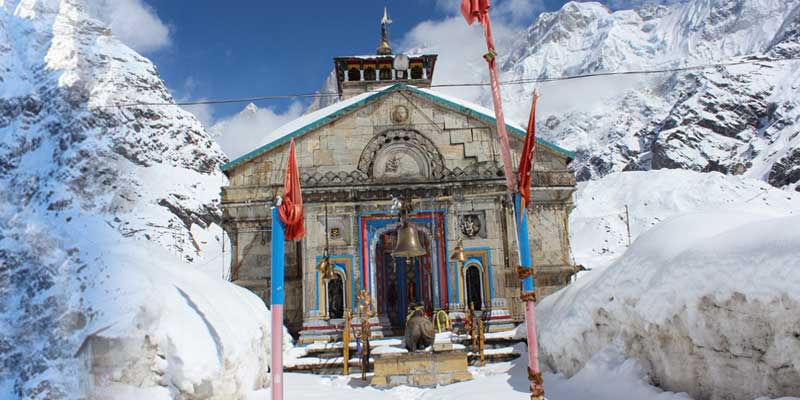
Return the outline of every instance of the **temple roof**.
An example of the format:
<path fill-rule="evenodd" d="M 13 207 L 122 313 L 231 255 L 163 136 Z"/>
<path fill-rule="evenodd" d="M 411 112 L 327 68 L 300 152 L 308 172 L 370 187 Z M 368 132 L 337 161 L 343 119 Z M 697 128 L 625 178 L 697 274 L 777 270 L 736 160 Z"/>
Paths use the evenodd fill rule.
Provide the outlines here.
<path fill-rule="evenodd" d="M 431 90 L 404 84 L 396 84 L 361 94 L 300 117 L 274 130 L 267 136 L 263 145 L 221 166 L 221 171 L 226 171 L 280 145 L 287 143 L 293 138 L 301 136 L 333 121 L 353 110 L 360 108 L 367 103 L 376 100 L 396 91 L 408 91 L 472 117 L 492 124 L 496 124 L 495 114 L 492 110 L 476 104 Z M 575 153 L 560 147 L 537 136 L 536 143 L 551 149 L 571 159 L 575 157 Z M 506 122 L 507 131 L 524 137 L 526 133 L 526 128 L 516 123 Z"/>

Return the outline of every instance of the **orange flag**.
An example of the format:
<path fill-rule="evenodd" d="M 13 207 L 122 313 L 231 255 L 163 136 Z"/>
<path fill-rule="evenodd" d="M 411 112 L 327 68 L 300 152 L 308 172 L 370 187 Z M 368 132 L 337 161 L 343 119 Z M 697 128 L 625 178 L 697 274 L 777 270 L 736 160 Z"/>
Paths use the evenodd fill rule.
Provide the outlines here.
<path fill-rule="evenodd" d="M 469 25 L 470 25 L 477 20 L 481 24 L 483 24 L 490 6 L 490 0 L 463 0 L 461 6 L 461 12 Z"/>
<path fill-rule="evenodd" d="M 531 201 L 531 174 L 533 169 L 535 146 L 535 110 L 538 97 L 538 91 L 534 91 L 533 97 L 527 130 L 524 144 L 520 159 L 520 163 L 518 171 L 518 189 L 522 199 L 522 207 L 527 208 Z"/>
<path fill-rule="evenodd" d="M 304 216 L 299 175 L 299 171 L 297 165 L 294 140 L 292 139 L 290 143 L 290 152 L 287 165 L 282 202 L 278 209 L 280 218 L 284 225 L 286 240 L 296 240 L 304 237 Z"/>

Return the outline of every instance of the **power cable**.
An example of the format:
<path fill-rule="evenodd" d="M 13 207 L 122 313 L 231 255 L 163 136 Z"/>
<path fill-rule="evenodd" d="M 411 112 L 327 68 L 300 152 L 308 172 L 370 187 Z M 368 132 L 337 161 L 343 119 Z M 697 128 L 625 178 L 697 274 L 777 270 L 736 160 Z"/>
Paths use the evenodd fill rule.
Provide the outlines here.
<path fill-rule="evenodd" d="M 499 85 L 512 85 L 561 81 L 598 77 L 637 75 L 644 75 L 679 72 L 761 63 L 765 64 L 789 61 L 800 61 L 800 57 L 790 57 L 778 59 L 753 59 L 680 67 L 667 68 L 648 70 L 621 71 L 615 72 L 602 72 L 547 78 L 530 78 L 505 81 L 501 81 Z M 158 102 L 124 103 L 98 106 L 102 108 L 125 108 L 145 106 L 184 106 L 201 105 L 224 104 L 300 98 L 317 98 L 339 96 L 338 92 L 317 92 L 313 93 L 299 93 L 280 95 L 270 95 L 240 98 L 236 98 L 212 100 L 203 100 L 184 102 Z M 477 83 L 462 83 L 440 84 L 431 85 L 430 88 L 474 87 L 491 86 L 487 81 Z M 370 90 L 366 93 L 376 93 L 381 90 Z"/>

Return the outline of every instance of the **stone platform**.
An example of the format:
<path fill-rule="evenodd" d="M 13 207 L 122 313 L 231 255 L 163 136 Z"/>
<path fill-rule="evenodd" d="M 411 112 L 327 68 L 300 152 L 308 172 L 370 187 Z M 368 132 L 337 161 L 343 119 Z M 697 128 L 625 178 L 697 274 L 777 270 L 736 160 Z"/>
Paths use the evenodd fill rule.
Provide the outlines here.
<path fill-rule="evenodd" d="M 467 352 L 462 350 L 452 350 L 454 351 L 432 352 L 398 353 L 378 354 L 374 355 L 374 375 L 370 383 L 371 386 L 386 388 L 402 385 L 418 387 L 431 387 L 465 381 L 473 379 L 467 368 Z"/>

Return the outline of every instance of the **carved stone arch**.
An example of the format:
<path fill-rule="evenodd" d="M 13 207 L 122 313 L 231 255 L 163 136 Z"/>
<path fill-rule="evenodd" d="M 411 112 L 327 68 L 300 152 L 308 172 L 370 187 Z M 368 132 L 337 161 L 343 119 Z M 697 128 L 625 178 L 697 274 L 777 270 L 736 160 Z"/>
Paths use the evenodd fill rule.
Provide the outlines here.
<path fill-rule="evenodd" d="M 387 153 L 401 154 L 411 161 L 419 164 L 419 176 L 424 179 L 441 179 L 445 173 L 445 169 L 443 157 L 434 143 L 422 133 L 412 129 L 388 129 L 374 136 L 367 144 L 363 150 L 358 163 L 358 170 L 365 174 L 372 179 L 376 179 L 376 161 L 384 161 L 387 157 Z"/>

